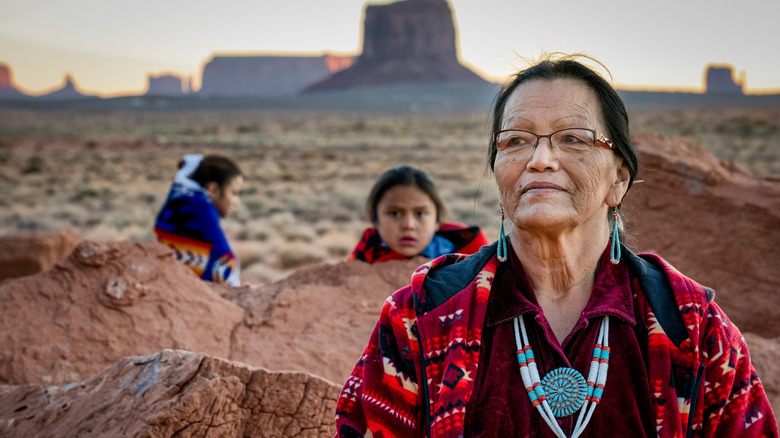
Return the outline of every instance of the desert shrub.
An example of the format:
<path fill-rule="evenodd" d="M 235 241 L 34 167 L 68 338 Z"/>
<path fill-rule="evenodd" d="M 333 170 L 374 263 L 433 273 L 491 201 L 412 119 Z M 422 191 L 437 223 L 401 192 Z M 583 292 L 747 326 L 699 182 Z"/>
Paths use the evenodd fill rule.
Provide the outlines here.
<path fill-rule="evenodd" d="M 84 187 L 78 189 L 75 194 L 73 199 L 76 201 L 82 201 L 86 199 L 95 198 L 99 198 L 101 193 L 99 189 L 92 187 L 88 186 Z"/>
<path fill-rule="evenodd" d="M 322 254 L 316 253 L 311 250 L 310 246 L 306 245 L 293 245 L 282 250 L 278 255 L 278 262 L 281 268 L 286 270 L 309 264 L 318 263 L 323 261 L 327 258 Z"/>
<path fill-rule="evenodd" d="M 257 241 L 264 242 L 269 238 L 270 231 L 268 226 L 266 223 L 259 221 L 249 221 L 243 225 L 237 236 L 241 240 Z"/>
<path fill-rule="evenodd" d="M 24 174 L 39 173 L 43 171 L 45 165 L 45 161 L 41 156 L 37 155 L 31 155 L 27 160 L 24 167 L 22 169 L 22 173 Z"/>

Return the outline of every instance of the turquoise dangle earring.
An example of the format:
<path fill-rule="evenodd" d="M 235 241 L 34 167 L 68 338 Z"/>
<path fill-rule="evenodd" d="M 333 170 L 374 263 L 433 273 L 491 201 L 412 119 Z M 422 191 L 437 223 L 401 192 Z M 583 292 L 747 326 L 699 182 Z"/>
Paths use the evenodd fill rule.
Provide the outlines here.
<path fill-rule="evenodd" d="M 505 232 L 504 227 L 504 212 L 502 207 L 501 210 L 501 215 L 499 235 L 498 240 L 497 257 L 499 262 L 507 262 L 507 245 Z"/>
<path fill-rule="evenodd" d="M 618 221 L 619 223 L 620 218 L 617 207 L 612 207 L 613 225 L 612 237 L 611 241 L 610 262 L 615 265 L 619 264 L 621 256 L 621 248 L 619 240 Z"/>

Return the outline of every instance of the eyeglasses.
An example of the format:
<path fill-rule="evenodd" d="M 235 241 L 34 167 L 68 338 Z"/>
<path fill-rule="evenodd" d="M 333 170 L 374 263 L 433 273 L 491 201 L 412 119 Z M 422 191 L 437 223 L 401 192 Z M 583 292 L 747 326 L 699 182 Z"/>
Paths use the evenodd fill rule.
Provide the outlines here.
<path fill-rule="evenodd" d="M 494 132 L 493 137 L 493 142 L 498 151 L 508 153 L 519 153 L 531 155 L 538 144 L 540 138 L 548 138 L 553 149 L 556 149 L 563 153 L 577 153 L 584 152 L 597 145 L 609 149 L 613 149 L 613 142 L 594 130 L 583 128 L 567 128 L 545 135 L 541 135 L 518 129 L 511 129 Z"/>

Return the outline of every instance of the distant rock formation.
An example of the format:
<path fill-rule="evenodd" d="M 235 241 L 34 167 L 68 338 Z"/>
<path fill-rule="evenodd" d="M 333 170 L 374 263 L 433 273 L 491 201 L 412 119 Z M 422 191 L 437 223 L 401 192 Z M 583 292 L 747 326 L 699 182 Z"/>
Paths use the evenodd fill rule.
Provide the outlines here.
<path fill-rule="evenodd" d="M 48 93 L 36 97 L 39 99 L 50 100 L 68 100 L 77 99 L 92 98 L 96 96 L 86 94 L 79 90 L 75 82 L 70 74 L 67 74 L 63 84 L 60 88 Z"/>
<path fill-rule="evenodd" d="M 162 74 L 158 75 L 148 74 L 148 84 L 146 96 L 181 96 L 189 93 L 189 83 L 182 80 L 182 77 L 172 74 Z"/>
<path fill-rule="evenodd" d="M 732 66 L 724 65 L 708 65 L 706 72 L 706 86 L 705 93 L 710 94 L 744 94 L 744 77 L 739 81 L 735 81 L 734 76 L 734 71 Z"/>
<path fill-rule="evenodd" d="M 29 98 L 30 96 L 20 91 L 13 85 L 12 74 L 10 67 L 8 65 L 0 63 L 0 100 L 21 99 Z"/>
<path fill-rule="evenodd" d="M 457 58 L 456 32 L 451 9 L 447 0 L 406 0 L 384 5 L 366 5 L 363 38 L 363 51 L 353 66 L 307 88 L 306 92 L 412 83 L 480 82 L 486 82 L 483 78 L 461 64 Z"/>
<path fill-rule="evenodd" d="M 30 385 L 24 386 L 0 386 L 0 437 L 70 437 L 91 436 L 114 437 L 211 437 L 232 438 L 255 437 L 276 438 L 289 437 L 332 438 L 335 430 L 335 406 L 342 386 L 304 373 L 270 371 L 198 353 L 176 350 L 165 350 L 151 355 L 123 358 L 93 377 L 82 382 L 59 387 Z"/>
<path fill-rule="evenodd" d="M 216 55 L 204 66 L 201 87 L 198 94 L 206 97 L 223 96 L 287 96 L 297 94 L 307 86 L 328 77 L 334 73 L 351 65 L 354 60 L 350 57 L 329 55 L 319 56 L 230 56 Z"/>
<path fill-rule="evenodd" d="M 79 243 L 79 236 L 73 227 L 49 233 L 35 233 L 0 236 L 0 280 L 25 276 L 48 270 L 64 257 L 70 254 Z"/>

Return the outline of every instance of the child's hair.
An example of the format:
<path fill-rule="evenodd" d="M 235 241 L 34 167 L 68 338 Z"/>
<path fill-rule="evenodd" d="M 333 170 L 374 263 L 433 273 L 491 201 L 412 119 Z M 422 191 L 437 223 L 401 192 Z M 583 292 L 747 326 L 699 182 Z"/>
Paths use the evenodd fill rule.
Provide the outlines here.
<path fill-rule="evenodd" d="M 220 189 L 224 189 L 236 176 L 244 176 L 235 162 L 229 158 L 218 155 L 207 155 L 202 160 L 198 167 L 189 177 L 191 179 L 195 181 L 203 187 L 212 182 L 216 182 Z M 178 164 L 180 169 L 184 163 L 183 161 Z"/>
<path fill-rule="evenodd" d="M 430 197 L 436 207 L 437 213 L 437 222 L 446 215 L 446 208 L 439 194 L 434 182 L 426 172 L 418 168 L 407 165 L 403 165 L 391 169 L 385 172 L 376 182 L 372 188 L 366 203 L 366 211 L 373 224 L 377 221 L 377 207 L 381 199 L 385 192 L 395 186 L 401 185 L 408 186 L 416 186 Z"/>

